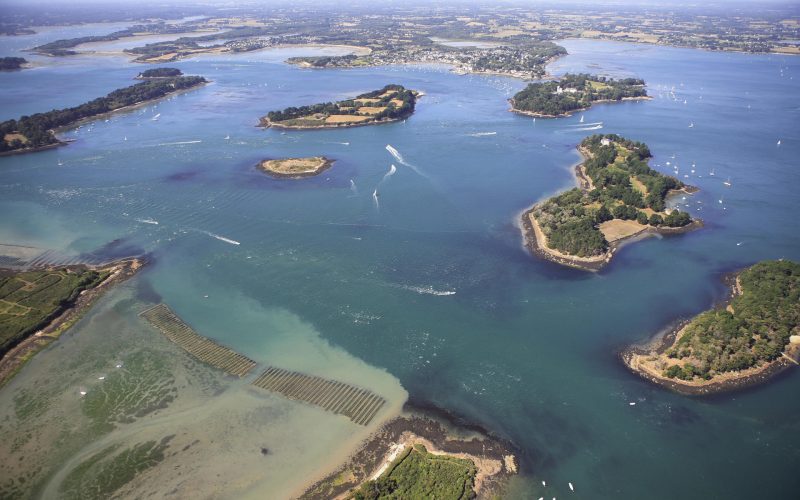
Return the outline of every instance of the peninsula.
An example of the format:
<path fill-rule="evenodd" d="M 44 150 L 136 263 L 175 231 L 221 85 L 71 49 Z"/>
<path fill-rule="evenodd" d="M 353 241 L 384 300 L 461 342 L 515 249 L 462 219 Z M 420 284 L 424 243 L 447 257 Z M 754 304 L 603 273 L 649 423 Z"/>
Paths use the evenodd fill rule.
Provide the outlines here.
<path fill-rule="evenodd" d="M 648 147 L 642 143 L 629 140 L 614 134 L 589 136 L 577 147 L 585 160 L 574 169 L 580 186 L 539 203 L 524 212 L 522 216 L 522 228 L 525 241 L 531 252 L 538 256 L 560 264 L 589 271 L 600 270 L 609 263 L 616 250 L 625 242 L 655 234 L 672 234 L 685 232 L 701 226 L 701 221 L 692 219 L 688 214 L 679 210 L 666 208 L 666 199 L 673 192 L 693 193 L 696 189 L 650 168 L 647 162 L 651 155 Z"/>
<path fill-rule="evenodd" d="M 292 158 L 265 160 L 261 161 L 258 166 L 260 170 L 275 177 L 294 179 L 313 176 L 317 175 L 331 166 L 334 161 L 324 157 L 306 157 L 304 158 Z"/>
<path fill-rule="evenodd" d="M 518 473 L 518 453 L 512 443 L 495 437 L 479 426 L 467 425 L 445 412 L 440 412 L 433 408 L 422 408 L 407 402 L 400 416 L 388 421 L 365 441 L 359 450 L 337 469 L 307 489 L 299 498 L 303 500 L 318 500 L 334 498 L 351 500 L 411 498 L 433 498 L 445 500 L 458 500 L 476 498 L 501 498 L 510 477 Z"/>
<path fill-rule="evenodd" d="M 290 129 L 317 129 L 347 127 L 388 123 L 404 119 L 413 114 L 419 92 L 406 89 L 400 85 L 387 85 L 381 89 L 359 95 L 351 99 L 330 103 L 322 103 L 308 106 L 290 107 L 280 111 L 272 111 L 260 119 L 260 126 Z"/>
<path fill-rule="evenodd" d="M 640 79 L 629 78 L 617 80 L 600 76 L 584 74 L 566 74 L 559 80 L 555 81 L 531 83 L 509 100 L 513 112 L 536 117 L 561 117 L 568 116 L 577 111 L 588 109 L 593 103 L 648 99 L 644 81 Z"/>
<path fill-rule="evenodd" d="M 728 300 L 720 306 L 700 314 L 689 321 L 679 325 L 649 347 L 632 347 L 622 354 L 623 361 L 631 370 L 652 382 L 686 395 L 701 395 L 728 391 L 761 383 L 787 368 L 798 364 L 800 357 L 800 263 L 780 260 L 776 261 L 762 261 L 730 278 L 732 291 Z"/>
<path fill-rule="evenodd" d="M 0 269 L 0 387 L 6 383 L 34 354 L 50 343 L 79 320 L 101 295 L 115 284 L 127 279 L 142 267 L 144 261 L 134 258 L 127 259 L 96 267 L 83 265 L 20 271 Z"/>
<path fill-rule="evenodd" d="M 200 86 L 208 82 L 205 78 L 198 76 L 183 76 L 172 78 L 162 78 L 144 81 L 131 86 L 116 90 L 105 96 L 71 108 L 50 111 L 5 121 L 0 124 L 0 155 L 34 152 L 66 144 L 55 136 L 55 129 L 70 126 L 82 121 L 96 118 L 107 113 L 118 111 L 147 102 L 159 99 L 171 94 Z"/>

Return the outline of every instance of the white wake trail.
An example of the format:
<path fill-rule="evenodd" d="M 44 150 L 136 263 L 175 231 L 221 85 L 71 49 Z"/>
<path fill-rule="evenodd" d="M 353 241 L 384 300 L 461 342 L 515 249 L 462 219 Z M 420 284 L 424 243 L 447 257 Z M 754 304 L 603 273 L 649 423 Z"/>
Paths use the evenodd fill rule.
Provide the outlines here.
<path fill-rule="evenodd" d="M 240 245 L 241 243 L 235 240 L 230 239 L 214 233 L 207 231 L 200 230 L 200 232 L 219 240 L 233 245 Z"/>
<path fill-rule="evenodd" d="M 419 168 L 412 164 L 407 162 L 399 152 L 399 151 L 390 145 L 386 144 L 386 149 L 400 164 L 408 167 L 412 169 L 416 173 L 424 178 L 428 178 L 428 176 L 419 170 Z"/>

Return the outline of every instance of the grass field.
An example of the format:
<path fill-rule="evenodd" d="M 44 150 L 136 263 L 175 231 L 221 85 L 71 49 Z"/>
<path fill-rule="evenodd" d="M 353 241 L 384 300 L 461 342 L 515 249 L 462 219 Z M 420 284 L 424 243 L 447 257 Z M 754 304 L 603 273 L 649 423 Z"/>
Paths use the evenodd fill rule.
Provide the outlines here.
<path fill-rule="evenodd" d="M 84 290 L 94 287 L 105 279 L 108 274 L 88 269 L 76 270 L 54 270 L 32 271 L 18 273 L 6 272 L 0 275 L 0 354 L 4 354 L 17 343 L 42 327 L 59 314 Z"/>

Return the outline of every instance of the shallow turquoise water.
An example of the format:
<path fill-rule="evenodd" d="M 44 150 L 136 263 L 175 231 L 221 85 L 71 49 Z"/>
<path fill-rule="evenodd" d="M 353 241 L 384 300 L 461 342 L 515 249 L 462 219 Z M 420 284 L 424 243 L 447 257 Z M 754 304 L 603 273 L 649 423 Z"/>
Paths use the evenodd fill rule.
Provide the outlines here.
<path fill-rule="evenodd" d="M 523 476 L 512 486 L 518 498 L 567 495 L 570 480 L 582 498 L 789 498 L 799 485 L 798 375 L 793 372 L 757 390 L 709 399 L 688 399 L 651 386 L 624 370 L 615 353 L 624 345 L 647 338 L 676 319 L 697 313 L 725 295 L 722 274 L 765 258 L 800 258 L 800 223 L 797 219 L 800 145 L 800 63 L 798 58 L 728 54 L 604 42 L 566 41 L 570 55 L 551 66 L 550 72 L 583 71 L 645 78 L 655 100 L 598 106 L 585 113 L 584 124 L 603 124 L 596 131 L 572 118 L 535 121 L 508 113 L 506 99 L 525 84 L 508 78 L 452 75 L 444 67 L 416 66 L 320 72 L 280 64 L 295 49 L 188 60 L 173 65 L 213 80 L 206 88 L 66 133 L 77 142 L 57 150 L 0 159 L 0 243 L 19 243 L 74 252 L 90 251 L 120 238 L 125 249 L 151 251 L 156 261 L 140 280 L 193 324 L 260 361 L 269 361 L 271 345 L 291 345 L 293 321 L 263 311 L 291 311 L 333 344 L 397 377 L 413 398 L 439 405 L 512 439 L 522 450 Z M 585 135 L 614 132 L 648 143 L 655 157 L 651 164 L 669 174 L 677 163 L 680 177 L 702 190 L 684 202 L 708 224 L 704 230 L 678 237 L 649 240 L 624 248 L 605 271 L 593 276 L 534 259 L 522 248 L 516 215 L 533 202 L 573 184 L 569 168 L 578 160 L 574 147 Z M 82 102 L 129 84 L 142 67 L 118 58 L 80 57 L 21 72 L 0 74 L 0 120 Z M 285 133 L 254 128 L 260 114 L 290 105 L 334 100 L 389 84 L 398 83 L 426 92 L 414 116 L 404 123 L 341 130 Z M 294 182 L 270 179 L 253 168 L 264 157 L 327 155 L 338 162 L 318 178 Z M 302 364 L 307 342 L 298 342 L 293 362 Z M 392 156 L 385 145 L 395 147 L 404 161 Z M 398 172 L 383 179 L 393 163 Z"/>

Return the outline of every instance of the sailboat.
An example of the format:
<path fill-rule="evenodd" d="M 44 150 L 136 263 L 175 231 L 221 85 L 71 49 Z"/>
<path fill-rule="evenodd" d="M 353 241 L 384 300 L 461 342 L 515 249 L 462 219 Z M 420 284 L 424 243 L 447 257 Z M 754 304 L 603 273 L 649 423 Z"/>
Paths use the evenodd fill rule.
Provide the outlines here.
<path fill-rule="evenodd" d="M 727 187 L 731 187 L 730 177 L 727 180 L 722 183 Z"/>
<path fill-rule="evenodd" d="M 161 115 L 160 113 L 156 114 L 152 119 L 152 121 L 157 121 Z"/>
<path fill-rule="evenodd" d="M 231 139 L 230 138 L 230 135 L 228 135 L 230 134 L 226 135 L 224 139 L 227 140 Z"/>
<path fill-rule="evenodd" d="M 688 126 L 689 128 L 693 128 L 694 126 L 693 122 L 690 122 L 689 126 Z"/>
<path fill-rule="evenodd" d="M 714 169 L 712 169 L 709 174 L 710 176 L 714 176 L 715 174 L 715 173 Z"/>
<path fill-rule="evenodd" d="M 584 123 L 584 115 L 582 115 L 579 121 L 579 123 Z"/>
<path fill-rule="evenodd" d="M 63 166 L 63 163 L 59 158 L 57 163 L 58 165 L 59 166 Z"/>
<path fill-rule="evenodd" d="M 777 143 L 778 146 L 782 145 L 781 144 L 781 140 L 778 140 Z"/>

